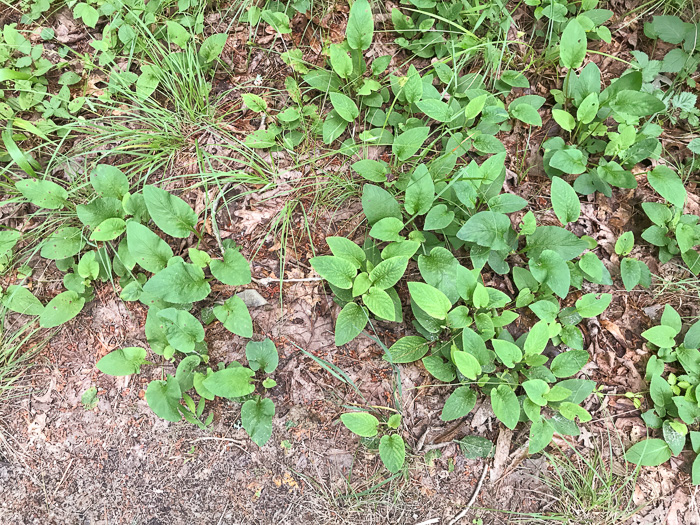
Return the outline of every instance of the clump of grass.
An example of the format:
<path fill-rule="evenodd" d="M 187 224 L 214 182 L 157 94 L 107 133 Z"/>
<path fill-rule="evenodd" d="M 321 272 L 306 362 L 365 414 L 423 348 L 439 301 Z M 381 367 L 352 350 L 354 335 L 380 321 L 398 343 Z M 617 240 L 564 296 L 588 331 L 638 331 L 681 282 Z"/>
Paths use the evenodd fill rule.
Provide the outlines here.
<path fill-rule="evenodd" d="M 13 391 L 22 375 L 26 372 L 37 352 L 48 342 L 49 338 L 44 339 L 37 344 L 32 345 L 31 340 L 38 331 L 34 323 L 29 323 L 16 330 L 4 329 L 0 330 L 0 400 L 13 398 Z M 0 315 L 0 320 L 5 318 L 4 310 Z"/>
<path fill-rule="evenodd" d="M 582 452 L 571 446 L 571 455 L 560 449 L 557 453 L 545 454 L 551 467 L 540 475 L 539 480 L 548 488 L 547 501 L 543 502 L 545 510 L 538 513 L 523 515 L 516 518 L 517 523 L 536 524 L 545 524 L 560 523 L 570 525 L 612 525 L 623 524 L 642 509 L 645 505 L 635 506 L 632 496 L 640 469 L 623 461 L 615 462 L 615 450 L 622 449 L 622 443 L 615 443 L 614 439 L 620 440 L 619 436 L 614 437 L 609 430 L 605 435 L 594 441 L 594 448 Z"/>

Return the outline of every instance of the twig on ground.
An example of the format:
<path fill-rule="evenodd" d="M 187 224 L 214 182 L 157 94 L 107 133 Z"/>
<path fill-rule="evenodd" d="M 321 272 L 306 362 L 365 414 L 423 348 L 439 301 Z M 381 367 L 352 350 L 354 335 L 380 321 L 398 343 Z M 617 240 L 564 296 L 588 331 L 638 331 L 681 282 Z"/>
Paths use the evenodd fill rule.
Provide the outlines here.
<path fill-rule="evenodd" d="M 318 282 L 324 280 L 320 277 L 298 278 L 275 278 L 267 277 L 260 279 L 252 278 L 252 281 L 263 286 L 267 286 L 274 282 L 286 283 L 287 282 Z"/>
<path fill-rule="evenodd" d="M 471 498 L 464 509 L 451 520 L 448 525 L 453 525 L 459 521 L 464 517 L 475 502 L 480 492 L 488 470 L 489 468 L 488 464 L 486 464 L 477 485 Z"/>
<path fill-rule="evenodd" d="M 441 518 L 432 518 L 427 520 L 416 524 L 417 525 L 431 525 L 437 523 L 439 523 L 440 519 Z"/>

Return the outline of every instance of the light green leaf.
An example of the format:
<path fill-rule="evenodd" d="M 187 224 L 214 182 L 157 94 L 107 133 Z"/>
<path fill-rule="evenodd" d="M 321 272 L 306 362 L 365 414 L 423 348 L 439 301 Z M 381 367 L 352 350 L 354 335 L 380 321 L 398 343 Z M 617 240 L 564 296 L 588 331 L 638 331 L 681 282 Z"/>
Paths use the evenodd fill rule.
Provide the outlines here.
<path fill-rule="evenodd" d="M 44 308 L 39 317 L 41 328 L 52 328 L 65 323 L 72 319 L 80 313 L 85 303 L 85 299 L 72 291 L 66 291 L 59 294 L 50 301 Z"/>
<path fill-rule="evenodd" d="M 340 418 L 343 424 L 352 432 L 361 437 L 372 437 L 377 434 L 379 422 L 375 416 L 366 412 L 349 412 L 341 415 Z"/>
<path fill-rule="evenodd" d="M 228 34 L 224 33 L 217 34 L 214 34 L 205 39 L 200 48 L 199 55 L 205 63 L 208 63 L 218 59 L 224 48 L 228 38 Z"/>
<path fill-rule="evenodd" d="M 202 385 L 209 391 L 216 396 L 232 399 L 245 396 L 253 392 L 255 388 L 251 382 L 254 372 L 248 368 L 240 366 L 235 366 L 218 371 L 213 373 L 203 380 Z"/>
<path fill-rule="evenodd" d="M 384 290 L 394 286 L 401 278 L 405 272 L 408 264 L 408 257 L 392 257 L 381 262 L 369 273 L 369 278 L 374 287 Z"/>
<path fill-rule="evenodd" d="M 598 294 L 594 293 L 590 293 L 584 295 L 575 302 L 576 309 L 581 317 L 590 318 L 600 315 L 610 304 L 612 300 L 612 295 L 608 293 L 604 293 L 597 297 Z"/>
<path fill-rule="evenodd" d="M 29 202 L 39 207 L 47 209 L 60 209 L 67 203 L 68 193 L 64 188 L 49 180 L 25 179 L 16 182 L 16 187 Z"/>
<path fill-rule="evenodd" d="M 496 250 L 506 250 L 510 251 L 511 248 L 507 241 L 508 235 L 512 230 L 510 219 L 505 214 L 488 211 L 482 211 L 471 216 L 458 232 L 457 238 Z"/>
<path fill-rule="evenodd" d="M 675 338 L 678 333 L 678 331 L 669 326 L 663 325 L 659 325 L 642 332 L 642 336 L 651 343 L 661 348 L 671 348 L 675 346 Z"/>
<path fill-rule="evenodd" d="M 146 185 L 143 190 L 144 199 L 149 213 L 151 217 L 158 227 L 165 233 L 174 237 L 185 238 L 195 231 L 197 223 L 197 216 L 190 206 L 181 199 L 164 190 L 151 185 Z"/>
<path fill-rule="evenodd" d="M 442 320 L 446 318 L 447 314 L 451 308 L 452 304 L 445 294 L 439 290 L 427 284 L 418 282 L 409 282 L 408 287 L 412 300 L 424 311 L 433 318 Z"/>
<path fill-rule="evenodd" d="M 396 364 L 413 362 L 418 360 L 425 356 L 429 349 L 428 341 L 425 338 L 417 336 L 405 336 L 398 340 L 389 348 L 388 352 L 392 363 Z M 388 360 L 386 356 L 384 359 Z"/>
<path fill-rule="evenodd" d="M 251 283 L 251 275 L 250 266 L 248 262 L 242 254 L 238 250 L 229 248 L 225 250 L 223 260 L 213 259 L 209 264 L 212 275 L 221 282 L 230 286 L 239 286 Z"/>
<path fill-rule="evenodd" d="M 570 285 L 570 271 L 565 261 L 557 252 L 550 250 L 544 250 L 540 255 L 538 259 L 530 259 L 529 264 L 530 271 L 537 281 L 548 286 L 557 295 L 563 299 L 567 296 Z"/>
<path fill-rule="evenodd" d="M 574 69 L 581 66 L 586 55 L 587 49 L 587 39 L 585 30 L 576 19 L 571 19 L 565 28 L 561 36 L 560 45 L 560 62 L 563 67 L 570 69 Z"/>
<path fill-rule="evenodd" d="M 550 369 L 555 376 L 559 378 L 564 378 L 572 376 L 579 372 L 588 361 L 590 356 L 586 350 L 569 350 L 558 355 L 554 358 L 550 366 Z"/>
<path fill-rule="evenodd" d="M 430 127 L 417 127 L 408 130 L 395 137 L 392 147 L 392 153 L 401 161 L 405 161 L 418 152 L 422 147 L 430 132 Z"/>
<path fill-rule="evenodd" d="M 468 386 L 460 386 L 454 390 L 445 402 L 440 418 L 444 421 L 451 421 L 466 416 L 475 406 L 477 398 L 476 393 Z"/>
<path fill-rule="evenodd" d="M 350 122 L 354 121 L 359 115 L 359 109 L 355 103 L 347 96 L 341 93 L 335 92 L 331 92 L 330 97 L 333 107 L 340 117 L 344 119 L 345 121 Z"/>
<path fill-rule="evenodd" d="M 178 409 L 182 395 L 178 381 L 172 376 L 168 376 L 166 381 L 161 380 L 151 381 L 148 386 L 146 392 L 146 401 L 153 412 L 159 417 L 168 421 L 176 422 L 181 420 L 181 415 Z"/>
<path fill-rule="evenodd" d="M 508 428 L 512 430 L 516 428 L 520 415 L 520 404 L 515 394 L 511 388 L 505 385 L 501 385 L 492 389 L 490 398 L 493 411 L 497 418 Z"/>
<path fill-rule="evenodd" d="M 382 289 L 373 285 L 362 297 L 363 302 L 372 313 L 379 318 L 390 321 L 395 321 L 395 312 L 394 303 L 390 296 Z"/>
<path fill-rule="evenodd" d="M 213 312 L 216 317 L 223 325 L 226 329 L 233 333 L 242 337 L 252 337 L 253 331 L 252 319 L 247 307 L 241 298 L 234 295 L 228 299 L 221 305 L 215 306 Z"/>
<path fill-rule="evenodd" d="M 364 309 L 355 303 L 352 302 L 345 305 L 337 317 L 335 329 L 335 342 L 336 346 L 341 346 L 349 342 L 362 332 L 368 321 L 368 316 Z"/>
<path fill-rule="evenodd" d="M 2 305 L 9 310 L 22 314 L 29 315 L 41 315 L 44 309 L 43 304 L 34 296 L 30 290 L 22 286 L 16 285 L 9 285 L 2 297 Z"/>
<path fill-rule="evenodd" d="M 266 337 L 263 341 L 259 342 L 249 341 L 246 345 L 246 355 L 249 365 L 252 370 L 257 371 L 261 369 L 267 374 L 274 372 L 278 365 L 279 361 L 279 356 L 277 350 L 273 341 Z"/>
<path fill-rule="evenodd" d="M 98 164 L 91 173 L 90 180 L 92 186 L 100 197 L 108 197 L 115 198 L 121 201 L 124 196 L 129 192 L 129 181 L 122 171 L 113 166 L 105 164 Z"/>
<path fill-rule="evenodd" d="M 422 215 L 426 214 L 431 208 L 435 198 L 435 187 L 432 177 L 425 164 L 420 164 L 412 173 L 407 186 L 405 194 L 405 209 L 411 215 L 417 214 Z"/>
<path fill-rule="evenodd" d="M 335 286 L 342 289 L 351 289 L 354 279 L 357 274 L 357 269 L 353 263 L 344 258 L 335 256 L 321 256 L 313 258 L 309 261 L 313 269 L 322 277 L 330 283 Z"/>
<path fill-rule="evenodd" d="M 167 302 L 183 304 L 203 300 L 208 296 L 211 290 L 209 285 L 206 281 L 204 273 L 202 269 L 192 264 L 176 261 L 153 276 L 143 287 L 144 291 Z"/>
<path fill-rule="evenodd" d="M 559 177 L 554 177 L 551 184 L 551 198 L 554 211 L 561 223 L 565 225 L 571 222 L 577 221 L 580 216 L 581 210 L 581 205 L 576 192 L 569 184 Z"/>
<path fill-rule="evenodd" d="M 650 185 L 664 198 L 675 206 L 682 209 L 685 203 L 687 196 L 685 188 L 682 181 L 678 175 L 669 168 L 662 165 L 658 165 L 652 171 L 647 174 L 647 179 Z"/>
<path fill-rule="evenodd" d="M 371 10 L 371 6 L 367 0 L 356 0 L 351 6 L 346 32 L 349 48 L 363 51 L 369 48 L 372 42 L 374 27 L 374 23 Z"/>
<path fill-rule="evenodd" d="M 126 229 L 127 236 L 126 237 L 129 252 L 136 262 L 145 270 L 154 273 L 156 273 L 166 267 L 169 260 L 173 255 L 172 250 L 168 244 L 148 228 L 131 219 L 127 224 Z"/>
<path fill-rule="evenodd" d="M 383 463 L 389 472 L 394 473 L 398 472 L 401 468 L 405 459 L 405 445 L 403 439 L 398 434 L 382 435 L 379 446 L 380 457 Z"/>
<path fill-rule="evenodd" d="M 113 376 L 125 376 L 140 373 L 140 366 L 146 362 L 146 349 L 139 347 L 127 347 L 110 352 L 99 360 L 96 364 L 97 369 L 106 374 Z"/>
<path fill-rule="evenodd" d="M 90 240 L 95 241 L 107 241 L 115 239 L 121 235 L 126 229 L 126 222 L 120 218 L 109 218 L 100 223 L 91 234 Z"/>
<path fill-rule="evenodd" d="M 255 399 L 251 399 L 245 402 L 241 408 L 241 422 L 243 427 L 253 441 L 260 447 L 267 443 L 272 434 L 272 422 L 275 412 L 275 406 L 273 401 L 256 395 Z"/>

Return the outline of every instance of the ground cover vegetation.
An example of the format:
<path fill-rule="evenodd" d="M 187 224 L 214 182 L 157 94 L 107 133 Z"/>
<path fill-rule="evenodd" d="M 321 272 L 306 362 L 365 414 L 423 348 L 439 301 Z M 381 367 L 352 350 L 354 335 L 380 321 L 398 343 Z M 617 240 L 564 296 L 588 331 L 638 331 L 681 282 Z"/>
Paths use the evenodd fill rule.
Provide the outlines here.
<path fill-rule="evenodd" d="M 590 375 L 590 322 L 600 325 L 618 293 L 655 295 L 663 314 L 641 333 L 643 361 L 638 364 L 647 388 L 625 393 L 647 427 L 645 439 L 625 443 L 625 460 L 640 467 L 658 466 L 674 458 L 685 460 L 693 484 L 700 485 L 700 320 L 700 206 L 697 195 L 700 149 L 700 111 L 697 98 L 700 26 L 693 4 L 675 1 L 647 3 L 621 13 L 616 2 L 549 0 L 504 1 L 406 0 L 385 6 L 362 0 L 332 6 L 308 0 L 214 4 L 188 1 L 90 0 L 86 2 L 34 0 L 10 7 L 0 38 L 0 115 L 4 121 L 0 154 L 4 217 L 0 237 L 3 332 L 0 353 L 0 394 L 55 331 L 70 322 L 105 289 L 145 309 L 145 346 L 121 346 L 95 361 L 98 371 L 113 376 L 139 375 L 146 365 L 162 370 L 145 388 L 145 401 L 160 419 L 208 428 L 215 416 L 206 406 L 221 397 L 240 407 L 241 425 L 261 448 L 273 435 L 275 372 L 280 362 L 277 341 L 255 331 L 250 311 L 251 262 L 262 246 L 244 248 L 221 234 L 222 209 L 265 192 L 286 198 L 286 205 L 265 227 L 280 242 L 279 283 L 297 243 L 310 243 L 308 262 L 338 306 L 333 340 L 338 348 L 369 336 L 393 370 L 396 400 L 404 366 L 418 366 L 447 395 L 438 417 L 445 422 L 462 420 L 485 402 L 504 428 L 525 432 L 527 455 L 541 455 L 551 444 L 579 436 L 593 418 L 591 399 L 603 400 L 608 394 Z M 412 456 L 402 405 L 342 405 L 339 421 L 394 474 L 407 472 Z M 623 479 L 599 474 L 602 456 L 578 461 L 591 476 L 570 476 L 579 467 L 562 455 L 552 460 L 559 474 L 549 483 L 578 497 L 571 485 L 595 487 L 595 503 L 582 499 L 583 514 L 608 506 L 614 523 L 634 513 L 620 495 L 639 471 Z M 250 51 L 266 45 L 287 68 L 277 87 L 266 87 L 265 72 L 235 87 L 224 80 L 237 68 L 231 58 L 230 33 L 237 25 Z M 634 194 L 643 195 L 636 221 L 612 238 L 595 238 L 583 225 L 596 220 L 587 207 Z M 352 235 L 319 235 L 313 217 L 352 202 L 361 203 L 361 219 Z M 217 322 L 245 343 L 245 362 L 210 360 L 207 328 Z M 619 57 L 610 46 L 622 21 L 638 24 L 648 47 Z M 336 9 L 345 21 L 311 52 L 299 42 L 312 24 L 328 29 Z M 468 435 L 459 443 L 469 459 L 493 455 L 492 442 Z M 357 388 L 333 362 L 309 354 L 331 377 Z M 664 289 L 684 285 L 691 299 L 674 307 Z M 289 185 L 281 158 L 306 174 Z M 525 11 L 532 22 L 527 33 L 515 30 Z M 59 16 L 71 22 L 55 28 L 48 22 Z M 508 137 L 520 137 L 520 157 Z"/>

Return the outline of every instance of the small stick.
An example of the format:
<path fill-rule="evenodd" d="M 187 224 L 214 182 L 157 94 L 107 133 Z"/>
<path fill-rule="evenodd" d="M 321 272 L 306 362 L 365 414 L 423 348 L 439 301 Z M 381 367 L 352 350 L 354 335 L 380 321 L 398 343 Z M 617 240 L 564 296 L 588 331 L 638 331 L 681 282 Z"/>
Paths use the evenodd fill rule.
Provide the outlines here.
<path fill-rule="evenodd" d="M 434 518 L 415 524 L 418 525 L 431 525 L 437 523 L 439 523 L 440 519 L 441 518 Z"/>
<path fill-rule="evenodd" d="M 252 278 L 252 281 L 263 286 L 267 286 L 274 282 L 286 283 L 287 282 L 318 282 L 324 280 L 320 277 L 298 278 L 276 278 L 266 277 L 261 279 Z"/>
<path fill-rule="evenodd" d="M 467 504 L 465 508 L 450 521 L 448 525 L 453 525 L 459 521 L 464 517 L 475 502 L 477 497 L 480 492 L 488 470 L 489 466 L 486 464 L 483 471 L 476 488 L 470 500 Z"/>

